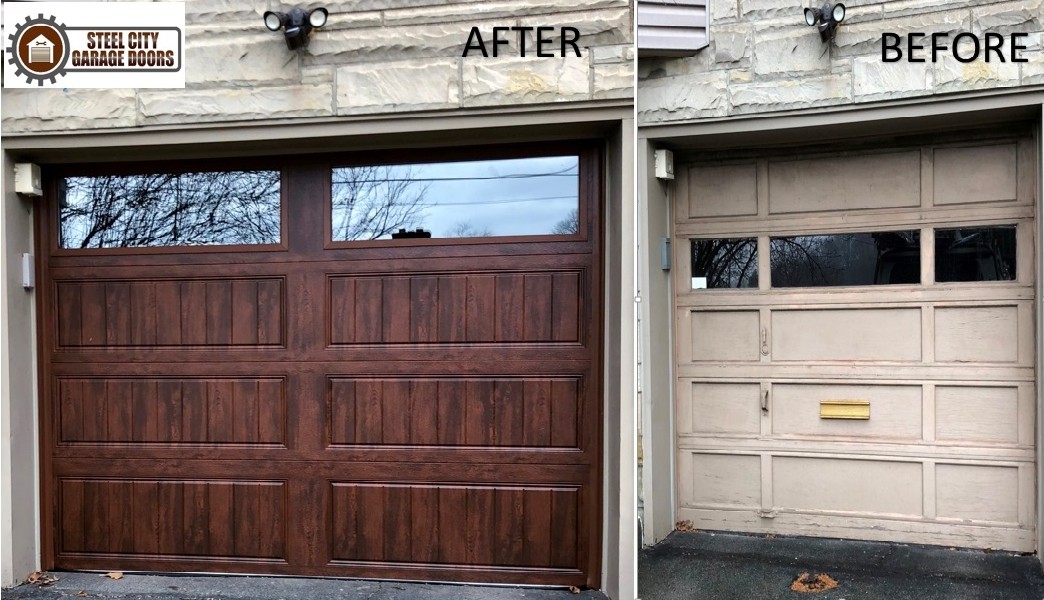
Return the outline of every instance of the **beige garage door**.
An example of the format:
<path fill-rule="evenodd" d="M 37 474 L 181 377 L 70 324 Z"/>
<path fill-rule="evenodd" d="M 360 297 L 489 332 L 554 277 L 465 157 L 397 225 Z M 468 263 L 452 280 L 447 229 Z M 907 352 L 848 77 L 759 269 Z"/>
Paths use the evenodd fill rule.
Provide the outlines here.
<path fill-rule="evenodd" d="M 1030 141 L 1014 137 L 832 152 L 734 156 L 726 160 L 699 158 L 678 170 L 674 211 L 677 387 L 677 517 L 701 528 L 999 548 L 1034 551 L 1035 510 L 1034 439 L 1034 157 Z"/>

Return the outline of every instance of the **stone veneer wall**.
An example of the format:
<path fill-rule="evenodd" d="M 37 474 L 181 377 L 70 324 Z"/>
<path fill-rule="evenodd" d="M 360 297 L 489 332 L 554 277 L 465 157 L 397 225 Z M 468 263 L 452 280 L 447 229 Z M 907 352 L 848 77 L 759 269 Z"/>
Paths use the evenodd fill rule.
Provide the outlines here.
<path fill-rule="evenodd" d="M 815 28 L 804 25 L 803 6 L 819 5 L 819 0 L 708 0 L 711 15 L 710 46 L 691 57 L 667 59 L 639 59 L 637 99 L 640 123 L 646 124 L 868 102 L 993 88 L 1044 85 L 1044 2 L 1040 0 L 997 1 L 993 0 L 843 0 L 848 12 L 832 43 L 822 43 Z M 962 31 L 1003 33 L 1028 32 L 1024 63 L 977 62 L 962 64 L 947 54 L 938 61 L 885 63 L 881 62 L 881 33 L 890 31 L 902 35 L 905 54 L 906 32 L 949 32 L 952 36 Z"/>
<path fill-rule="evenodd" d="M 633 13 L 629 0 L 494 0 L 481 2 L 445 0 L 335 0 L 301 3 L 301 7 L 324 6 L 331 12 L 327 26 L 314 32 L 308 49 L 301 53 L 287 51 L 281 33 L 269 32 L 262 24 L 263 11 L 294 7 L 294 1 L 186 0 L 186 88 L 182 90 L 119 89 L 102 90 L 74 89 L 23 90 L 3 89 L 3 133 L 67 130 L 127 128 L 141 126 L 299 118 L 346 117 L 371 114 L 626 98 L 633 98 Z M 529 58 L 509 57 L 461 57 L 471 26 L 479 26 L 486 36 L 494 26 L 573 26 L 580 30 L 583 58 Z"/>

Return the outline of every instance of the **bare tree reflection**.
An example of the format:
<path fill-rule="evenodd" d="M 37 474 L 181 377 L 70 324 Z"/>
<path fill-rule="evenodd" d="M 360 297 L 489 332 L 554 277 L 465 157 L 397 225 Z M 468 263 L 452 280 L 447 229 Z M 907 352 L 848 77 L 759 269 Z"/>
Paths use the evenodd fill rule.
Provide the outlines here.
<path fill-rule="evenodd" d="M 487 227 L 476 227 L 471 221 L 458 221 L 450 231 L 448 237 L 457 238 L 480 237 L 489 237 L 493 235 L 492 231 Z"/>
<path fill-rule="evenodd" d="M 578 209 L 575 208 L 570 211 L 568 215 L 554 225 L 550 233 L 558 235 L 574 234 L 579 231 L 579 218 Z"/>
<path fill-rule="evenodd" d="M 401 228 L 412 229 L 424 225 L 419 221 L 424 208 L 428 206 L 425 196 L 429 185 L 418 180 L 411 166 L 362 166 L 333 169 L 332 204 L 333 239 L 339 241 L 370 240 L 382 238 Z"/>
<path fill-rule="evenodd" d="M 692 241 L 692 276 L 697 277 L 705 277 L 707 288 L 740 288 L 757 287 L 757 247 L 756 238 L 732 238 L 730 239 L 701 239 Z"/>
<path fill-rule="evenodd" d="M 777 287 L 798 287 L 914 283 L 920 280 L 919 231 L 896 231 L 889 232 L 839 234 L 772 238 L 770 247 L 772 286 Z"/>
<path fill-rule="evenodd" d="M 280 173 L 276 171 L 215 171 L 179 174 L 169 173 L 118 176 L 66 177 L 61 195 L 60 230 L 62 248 L 102 248 L 231 244 L 263 244 L 278 243 L 280 239 Z"/>

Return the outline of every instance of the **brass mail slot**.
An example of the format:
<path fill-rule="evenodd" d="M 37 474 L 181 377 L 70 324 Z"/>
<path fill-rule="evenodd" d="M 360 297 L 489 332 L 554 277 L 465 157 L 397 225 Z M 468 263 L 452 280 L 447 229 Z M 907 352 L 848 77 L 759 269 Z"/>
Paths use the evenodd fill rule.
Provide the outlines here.
<path fill-rule="evenodd" d="M 820 403 L 820 419 L 841 419 L 868 420 L 870 417 L 870 401 L 866 400 L 822 400 Z"/>

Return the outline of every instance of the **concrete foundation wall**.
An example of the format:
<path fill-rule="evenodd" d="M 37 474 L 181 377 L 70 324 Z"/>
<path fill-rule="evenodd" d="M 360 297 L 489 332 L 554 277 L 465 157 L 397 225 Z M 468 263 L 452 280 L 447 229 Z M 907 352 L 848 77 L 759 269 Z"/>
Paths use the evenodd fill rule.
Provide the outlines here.
<path fill-rule="evenodd" d="M 1040 0 L 997 1 L 993 0 L 903 0 L 883 2 L 847 2 L 847 13 L 832 42 L 823 42 L 815 28 L 804 24 L 803 7 L 819 3 L 787 0 L 711 0 L 710 46 L 689 58 L 639 59 L 637 100 L 640 124 L 648 124 L 745 115 L 828 106 L 859 104 L 970 91 L 1044 84 L 1044 2 Z M 995 60 L 960 63 L 947 52 L 933 64 L 929 50 L 927 62 L 883 62 L 881 56 L 881 33 L 891 31 L 901 36 L 904 52 L 908 32 L 950 33 L 950 40 L 961 31 L 976 33 L 996 32 L 1004 35 L 1006 63 Z M 1019 54 L 1029 62 L 1010 62 L 1010 34 L 1027 31 L 1026 50 Z M 961 56 L 971 56 L 971 48 L 961 46 Z"/>

